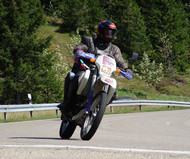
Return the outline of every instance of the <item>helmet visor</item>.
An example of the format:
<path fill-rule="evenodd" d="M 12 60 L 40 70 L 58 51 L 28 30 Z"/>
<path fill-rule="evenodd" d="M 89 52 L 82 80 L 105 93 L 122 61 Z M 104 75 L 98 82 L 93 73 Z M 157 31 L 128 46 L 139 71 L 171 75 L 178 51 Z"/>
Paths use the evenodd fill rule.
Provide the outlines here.
<path fill-rule="evenodd" d="M 105 29 L 104 32 L 104 37 L 108 39 L 113 39 L 115 34 L 116 30 L 109 29 Z"/>

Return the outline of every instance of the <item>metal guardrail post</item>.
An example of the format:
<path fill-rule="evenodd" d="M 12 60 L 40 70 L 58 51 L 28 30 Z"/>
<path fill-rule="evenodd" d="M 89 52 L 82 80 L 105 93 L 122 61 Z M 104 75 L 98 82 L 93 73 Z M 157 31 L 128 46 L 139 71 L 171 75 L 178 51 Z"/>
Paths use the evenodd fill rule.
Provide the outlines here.
<path fill-rule="evenodd" d="M 110 106 L 110 107 L 110 111 L 112 114 L 113 110 L 112 106 Z"/>
<path fill-rule="evenodd" d="M 139 105 L 139 110 L 142 111 L 142 105 Z"/>
<path fill-rule="evenodd" d="M 4 120 L 7 120 L 7 112 L 4 112 Z"/>
<path fill-rule="evenodd" d="M 33 111 L 30 111 L 30 117 L 33 118 Z"/>

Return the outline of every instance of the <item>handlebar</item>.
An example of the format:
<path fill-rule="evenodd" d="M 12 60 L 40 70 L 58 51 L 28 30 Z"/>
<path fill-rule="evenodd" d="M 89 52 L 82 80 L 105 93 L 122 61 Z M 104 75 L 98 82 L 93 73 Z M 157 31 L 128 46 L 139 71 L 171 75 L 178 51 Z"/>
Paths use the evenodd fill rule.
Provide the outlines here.
<path fill-rule="evenodd" d="M 91 53 L 85 53 L 84 51 L 80 50 L 76 50 L 75 55 L 76 53 L 76 56 L 87 59 L 91 60 L 89 61 L 93 63 L 94 61 L 95 63 L 95 55 Z M 133 75 L 128 73 L 129 72 L 122 71 L 122 70 L 118 68 L 117 67 L 116 72 L 119 73 L 124 77 L 129 80 L 133 78 Z"/>
<path fill-rule="evenodd" d="M 131 80 L 133 77 L 133 75 L 127 72 L 120 70 L 122 69 L 117 68 L 116 71 L 118 73 L 119 73 L 124 77 L 129 80 Z"/>
<path fill-rule="evenodd" d="M 75 54 L 80 57 L 83 58 L 91 60 L 89 61 L 91 62 L 95 62 L 95 55 L 91 53 L 85 53 L 84 51 L 80 50 L 76 50 Z"/>

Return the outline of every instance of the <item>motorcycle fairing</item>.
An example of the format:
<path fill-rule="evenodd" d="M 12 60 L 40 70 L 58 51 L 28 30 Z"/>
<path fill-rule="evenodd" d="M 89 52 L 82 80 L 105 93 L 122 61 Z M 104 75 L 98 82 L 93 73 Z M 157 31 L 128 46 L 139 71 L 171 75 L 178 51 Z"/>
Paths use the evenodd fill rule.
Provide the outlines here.
<path fill-rule="evenodd" d="M 116 88 L 117 84 L 116 80 L 113 78 L 100 74 L 98 77 L 98 79 L 99 79 L 104 83 L 109 85 L 114 88 Z"/>
<path fill-rule="evenodd" d="M 106 85 L 109 85 L 109 88 L 107 92 L 108 96 L 107 104 L 108 103 L 109 103 L 116 89 L 117 85 L 117 83 L 115 79 L 114 78 L 110 78 L 110 77 L 104 75 L 100 75 L 98 78 L 100 81 Z"/>
<path fill-rule="evenodd" d="M 116 63 L 114 59 L 110 57 L 105 55 L 100 55 L 102 56 L 98 56 L 96 60 L 96 64 L 98 68 L 99 72 L 99 76 L 98 76 L 97 80 L 99 80 L 106 85 L 109 85 L 109 88 L 107 92 L 108 96 L 108 101 L 107 99 L 108 103 L 109 103 L 114 93 L 117 86 L 117 83 L 115 79 L 111 77 L 112 72 L 116 71 Z"/>
<path fill-rule="evenodd" d="M 99 72 L 99 74 L 103 74 L 107 76 L 111 76 L 112 72 L 116 71 L 116 63 L 114 59 L 110 57 L 105 55 L 100 55 L 102 56 L 98 56 L 96 60 L 96 64 L 98 68 Z"/>
<path fill-rule="evenodd" d="M 78 95 L 82 95 L 81 94 L 85 87 L 87 83 L 90 76 L 90 70 L 86 70 L 84 73 L 84 75 L 80 78 L 79 82 L 79 86 L 77 92 Z"/>

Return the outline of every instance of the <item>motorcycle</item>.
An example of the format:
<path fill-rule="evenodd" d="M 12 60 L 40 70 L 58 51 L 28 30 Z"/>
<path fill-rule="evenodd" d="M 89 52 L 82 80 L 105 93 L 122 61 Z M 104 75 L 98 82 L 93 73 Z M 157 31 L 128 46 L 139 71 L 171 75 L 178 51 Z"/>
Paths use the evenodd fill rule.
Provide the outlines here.
<path fill-rule="evenodd" d="M 116 62 L 114 58 L 110 56 L 104 55 L 99 55 L 95 57 L 95 55 L 78 50 L 75 55 L 80 58 L 80 61 L 83 66 L 85 70 L 80 80 L 79 85 L 77 92 L 77 98 L 75 104 L 75 108 L 71 115 L 71 118 L 63 120 L 61 124 L 59 134 L 62 139 L 70 139 L 73 134 L 77 126 L 80 126 L 81 128 L 80 136 L 82 140 L 90 140 L 94 135 L 100 124 L 104 114 L 107 105 L 113 101 L 113 96 L 116 89 L 117 84 L 116 80 L 112 76 L 113 72 L 117 72 L 129 80 L 132 79 L 132 75 L 116 67 Z M 85 64 L 84 60 L 88 60 L 93 64 L 89 66 Z M 132 57 L 133 59 L 136 57 Z"/>

